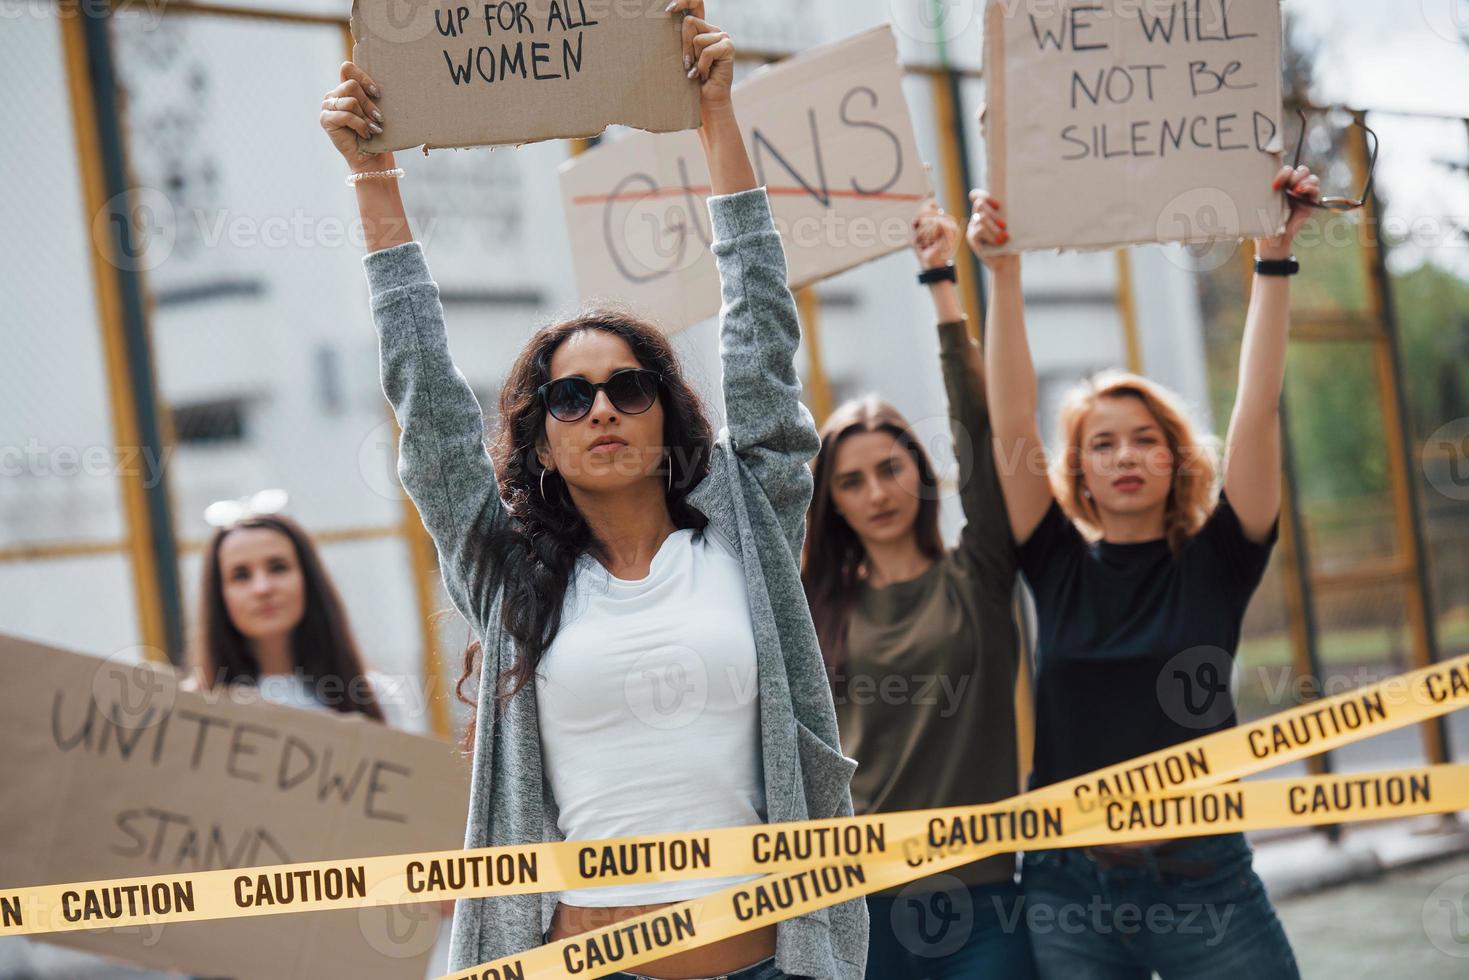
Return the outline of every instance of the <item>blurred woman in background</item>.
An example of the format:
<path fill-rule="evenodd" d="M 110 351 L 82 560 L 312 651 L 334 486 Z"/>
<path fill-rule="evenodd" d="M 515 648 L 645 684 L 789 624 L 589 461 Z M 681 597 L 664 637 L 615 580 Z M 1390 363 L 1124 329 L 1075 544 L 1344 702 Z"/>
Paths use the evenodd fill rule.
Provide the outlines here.
<path fill-rule="evenodd" d="M 207 516 L 218 524 L 204 550 L 195 639 L 188 656 L 192 685 L 204 690 L 241 685 L 252 686 L 263 700 L 305 708 L 324 708 L 343 713 L 360 713 L 380 722 L 385 720 L 340 597 L 310 537 L 293 518 L 273 511 L 284 505 L 283 491 L 264 491 L 249 504 L 227 500 L 212 506 Z"/>
<path fill-rule="evenodd" d="M 939 531 L 938 489 L 932 464 L 902 414 L 872 395 L 841 405 L 823 425 L 801 574 L 834 688 L 843 752 L 859 761 L 851 786 L 858 814 L 974 804 L 1007 799 L 1019 790 L 1014 704 L 1018 640 L 1011 609 L 1018 566 L 995 468 L 981 360 L 960 305 L 953 261 L 961 236 L 957 222 L 930 200 L 914 222 L 914 244 L 938 320 L 940 360 L 959 472 L 959 497 L 966 519 L 956 549 L 945 549 Z M 876 980 L 933 978 L 1030 977 L 1033 969 L 1028 933 L 1020 923 L 1014 854 L 1002 854 L 867 897 L 872 928 L 866 977 Z"/>

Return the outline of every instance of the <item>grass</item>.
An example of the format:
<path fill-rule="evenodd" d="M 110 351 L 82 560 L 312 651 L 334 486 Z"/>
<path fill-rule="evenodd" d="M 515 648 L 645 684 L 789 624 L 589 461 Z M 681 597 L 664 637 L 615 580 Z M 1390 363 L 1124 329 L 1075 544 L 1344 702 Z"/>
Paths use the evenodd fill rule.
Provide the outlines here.
<path fill-rule="evenodd" d="M 1319 653 L 1323 666 L 1341 666 L 1389 662 L 1394 651 L 1410 650 L 1411 641 L 1406 623 L 1388 626 L 1325 630 L 1319 634 Z M 1294 661 L 1289 633 L 1281 632 L 1245 637 L 1240 643 L 1239 656 L 1245 665 L 1271 667 L 1288 666 Z M 1446 658 L 1469 652 L 1469 607 L 1460 607 L 1438 618 L 1438 643 L 1440 655 Z"/>

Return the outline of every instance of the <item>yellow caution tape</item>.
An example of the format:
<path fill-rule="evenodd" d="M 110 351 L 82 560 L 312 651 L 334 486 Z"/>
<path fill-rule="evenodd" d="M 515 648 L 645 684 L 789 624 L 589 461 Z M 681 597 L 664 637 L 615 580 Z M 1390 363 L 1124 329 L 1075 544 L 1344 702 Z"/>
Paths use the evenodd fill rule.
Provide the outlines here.
<path fill-rule="evenodd" d="M 1036 847 L 1075 846 L 1414 815 L 1469 808 L 1469 776 L 1458 766 L 1220 786 L 1242 777 L 1469 706 L 1468 655 L 1292 709 L 994 804 L 624 838 L 435 852 L 0 889 L 0 936 L 215 919 L 527 893 L 614 884 L 761 874 L 767 877 L 457 974 L 456 978 L 601 976 L 998 853 Z"/>
<path fill-rule="evenodd" d="M 949 869 L 1014 848 L 1014 840 L 979 840 L 993 827 L 1027 824 L 1047 829 L 1036 838 L 1045 847 L 1067 847 L 1196 836 L 1252 830 L 1416 816 L 1469 808 L 1469 765 L 1444 765 L 1387 773 L 1321 776 L 1231 784 L 1168 796 L 1112 800 L 1093 810 L 1085 828 L 1072 830 L 1068 824 L 1079 808 L 1077 801 L 1019 807 L 1009 806 L 983 817 L 955 817 L 951 825 L 901 839 L 901 859 L 891 855 L 874 861 L 831 863 L 764 877 L 443 977 L 438 980 L 581 980 L 624 970 Z"/>

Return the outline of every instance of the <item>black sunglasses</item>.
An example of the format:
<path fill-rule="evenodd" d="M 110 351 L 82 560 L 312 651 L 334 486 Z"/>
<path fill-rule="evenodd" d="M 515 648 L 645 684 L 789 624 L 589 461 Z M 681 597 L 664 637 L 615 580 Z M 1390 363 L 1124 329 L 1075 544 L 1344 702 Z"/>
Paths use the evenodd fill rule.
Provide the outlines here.
<path fill-rule="evenodd" d="M 582 377 L 569 377 L 553 380 L 539 387 L 538 392 L 548 412 L 562 422 L 575 422 L 586 416 L 592 410 L 598 390 L 605 390 L 611 403 L 618 411 L 631 415 L 641 414 L 649 410 L 656 400 L 662 377 L 658 372 L 640 368 L 630 368 L 616 371 L 603 382 L 593 383 Z"/>
<path fill-rule="evenodd" d="M 1364 207 L 1371 194 L 1378 151 L 1378 135 L 1360 119 L 1356 117 L 1353 124 L 1363 129 L 1365 133 L 1371 137 L 1371 149 L 1365 186 L 1360 196 L 1356 198 L 1337 196 L 1325 196 L 1313 199 L 1290 190 L 1286 191 L 1287 196 L 1294 200 L 1312 207 L 1338 212 L 1348 212 Z M 1299 167 L 1308 124 L 1307 114 L 1303 110 L 1297 109 L 1301 125 L 1293 168 Z"/>

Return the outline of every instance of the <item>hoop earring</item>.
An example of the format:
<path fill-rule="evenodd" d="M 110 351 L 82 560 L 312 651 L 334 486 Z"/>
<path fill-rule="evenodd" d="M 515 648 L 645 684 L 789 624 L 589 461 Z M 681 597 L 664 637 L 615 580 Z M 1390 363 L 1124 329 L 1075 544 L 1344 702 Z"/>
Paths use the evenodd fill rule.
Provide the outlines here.
<path fill-rule="evenodd" d="M 667 462 L 667 492 L 671 493 L 672 489 L 673 479 L 672 465 L 671 456 L 666 458 Z"/>
<path fill-rule="evenodd" d="M 549 502 L 545 495 L 544 486 L 545 477 L 548 470 L 543 467 L 540 477 L 539 483 L 540 485 L 540 492 L 544 502 L 550 503 Z"/>

